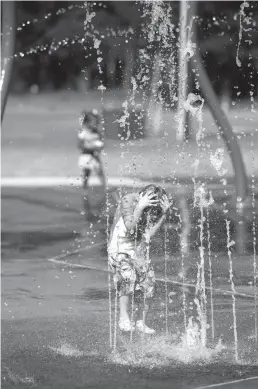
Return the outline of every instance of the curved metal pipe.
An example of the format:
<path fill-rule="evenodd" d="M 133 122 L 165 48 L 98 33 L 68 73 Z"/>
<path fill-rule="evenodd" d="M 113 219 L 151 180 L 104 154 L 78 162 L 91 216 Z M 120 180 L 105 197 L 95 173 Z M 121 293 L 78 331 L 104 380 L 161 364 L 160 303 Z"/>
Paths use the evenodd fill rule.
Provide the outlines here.
<path fill-rule="evenodd" d="M 191 66 L 196 69 L 199 74 L 199 78 L 200 86 L 206 101 L 208 104 L 219 131 L 227 147 L 232 163 L 235 175 L 235 180 L 236 192 L 239 202 L 241 202 L 247 197 L 248 193 L 248 182 L 246 173 L 240 149 L 237 140 L 230 123 L 226 115 L 222 109 L 205 70 L 199 53 L 196 53 L 191 59 Z"/>
<path fill-rule="evenodd" d="M 248 195 L 248 180 L 239 145 L 230 123 L 226 115 L 221 107 L 217 97 L 213 89 L 211 82 L 203 65 L 199 51 L 196 50 L 194 56 L 190 60 L 191 67 L 197 70 L 200 86 L 206 101 L 208 104 L 219 131 L 227 147 L 232 163 L 234 171 L 236 194 L 237 197 L 236 202 L 236 209 L 242 222 L 237 225 L 237 251 L 241 256 L 245 251 L 245 234 L 244 211 L 244 201 Z M 193 1 L 189 2 L 191 15 L 196 15 L 197 2 Z M 194 43 L 197 41 L 196 36 L 196 22 L 192 32 L 192 39 Z"/>
<path fill-rule="evenodd" d="M 238 203 L 242 203 L 248 195 L 248 181 L 244 164 L 238 142 L 234 133 L 231 125 L 226 115 L 221 107 L 217 97 L 213 89 L 211 82 L 203 65 L 199 51 L 195 50 L 194 56 L 190 58 L 190 64 L 193 69 L 195 69 L 199 79 L 200 86 L 206 101 L 208 104 L 219 131 L 227 147 L 232 163 L 235 175 L 235 180 L 236 194 L 238 199 Z M 188 11 L 191 17 L 197 16 L 197 1 L 190 1 L 188 7 Z M 193 43 L 197 43 L 197 37 L 196 24 L 194 21 L 192 28 L 192 32 L 191 39 Z"/>
<path fill-rule="evenodd" d="M 15 1 L 5 1 L 7 0 L 1 2 L 2 26 L 2 39 L 1 72 L 1 124 L 3 119 L 8 96 L 10 88 L 10 84 L 12 72 L 13 62 L 13 57 L 15 49 L 16 29 Z"/>

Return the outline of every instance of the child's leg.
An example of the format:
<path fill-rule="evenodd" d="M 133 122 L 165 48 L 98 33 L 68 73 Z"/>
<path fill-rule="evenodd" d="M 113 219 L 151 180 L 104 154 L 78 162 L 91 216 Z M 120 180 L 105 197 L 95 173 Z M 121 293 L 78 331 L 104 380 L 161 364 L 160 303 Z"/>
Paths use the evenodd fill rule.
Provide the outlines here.
<path fill-rule="evenodd" d="M 145 301 L 143 309 L 142 319 L 143 323 L 146 323 L 147 316 L 149 311 L 150 305 L 150 299 L 147 301 Z"/>
<path fill-rule="evenodd" d="M 83 206 L 85 219 L 88 220 L 91 216 L 92 218 L 92 214 L 88 197 L 88 182 L 91 171 L 88 169 L 84 169 L 83 172 Z"/>
<path fill-rule="evenodd" d="M 131 296 L 129 295 L 124 295 L 119 297 L 119 302 L 120 312 L 118 324 L 121 331 L 130 332 L 135 330 L 135 325 L 132 315 L 131 317 L 129 313 L 130 311 L 130 306 Z"/>
<path fill-rule="evenodd" d="M 101 180 L 103 187 L 106 187 L 106 179 L 104 169 L 103 164 L 100 158 L 99 159 L 99 176 Z"/>
<path fill-rule="evenodd" d="M 150 329 L 152 328 L 147 327 L 146 322 L 149 311 L 150 306 L 154 295 L 155 285 L 155 279 L 153 270 L 151 266 L 147 269 L 145 269 L 141 272 L 137 272 L 137 284 L 138 292 L 137 297 L 138 309 L 139 307 L 137 318 L 137 329 L 142 332 L 149 334 L 154 334 L 156 330 Z"/>
<path fill-rule="evenodd" d="M 144 298 L 144 294 L 141 292 L 140 291 L 138 295 L 137 293 L 137 298 L 135 299 L 136 311 L 136 320 L 140 320 L 144 322 L 144 323 L 146 322 L 150 307 L 152 302 L 152 298 Z"/>
<path fill-rule="evenodd" d="M 139 320 L 143 320 L 144 323 L 146 323 L 146 321 L 149 311 L 152 301 L 152 299 L 150 298 L 146 299 L 145 300 L 143 303 L 142 314 L 142 319 Z"/>
<path fill-rule="evenodd" d="M 88 169 L 83 169 L 82 177 L 83 179 L 83 189 L 86 189 L 87 190 L 88 185 L 88 181 L 90 174 L 90 170 Z"/>
<path fill-rule="evenodd" d="M 130 296 L 128 295 L 123 295 L 125 296 L 120 296 L 119 300 L 120 316 L 120 321 L 130 321 L 129 310 Z"/>
<path fill-rule="evenodd" d="M 146 323 L 147 317 L 152 299 L 148 298 L 149 299 L 144 299 L 144 300 L 140 306 L 139 304 L 139 309 L 138 316 L 136 322 L 136 327 L 138 331 L 147 334 L 155 334 L 155 330 L 147 326 Z"/>
<path fill-rule="evenodd" d="M 114 273 L 114 281 L 117 291 L 119 299 L 119 306 L 120 310 L 119 317 L 119 325 L 121 329 L 126 331 L 130 331 L 131 327 L 131 305 L 130 307 L 131 297 L 134 293 L 135 281 L 135 271 L 133 267 L 132 261 L 129 255 L 122 253 L 118 253 L 114 259 L 112 258 L 112 265 Z"/>
<path fill-rule="evenodd" d="M 94 158 L 94 170 L 96 174 L 100 180 L 103 187 L 105 188 L 106 186 L 106 179 L 103 164 L 100 155 L 95 155 Z"/>

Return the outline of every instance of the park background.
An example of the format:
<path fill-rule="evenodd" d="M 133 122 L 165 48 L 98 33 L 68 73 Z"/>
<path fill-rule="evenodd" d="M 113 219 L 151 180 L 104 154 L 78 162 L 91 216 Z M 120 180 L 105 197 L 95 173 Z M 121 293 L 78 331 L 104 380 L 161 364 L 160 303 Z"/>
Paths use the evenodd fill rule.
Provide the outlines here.
<path fill-rule="evenodd" d="M 178 60 L 179 46 L 179 2 L 155 2 L 155 8 L 163 7 L 164 14 L 156 14 L 156 23 L 150 23 L 150 2 L 33 2 L 16 2 L 17 29 L 13 71 L 9 97 L 2 126 L 2 232 L 2 367 L 3 387 L 9 388 L 33 385 L 66 389 L 85 386 L 121 388 L 121 379 L 125 387 L 160 387 L 187 388 L 243 379 L 257 376 L 257 322 L 255 318 L 257 222 L 254 210 L 257 206 L 258 141 L 257 120 L 257 86 L 258 8 L 256 2 L 198 2 L 198 50 L 221 105 L 227 114 L 239 143 L 249 181 L 250 197 L 244 214 L 247 228 L 246 251 L 240 255 L 236 251 L 235 231 L 239 221 L 235 206 L 234 173 L 230 158 L 206 104 L 203 108 L 204 146 L 201 151 L 196 142 L 197 124 L 192 118 L 188 142 L 178 142 L 176 135 L 178 123 L 176 118 L 179 74 Z M 151 253 L 157 279 L 161 280 L 150 320 L 159 331 L 156 343 L 150 342 L 151 351 L 140 357 L 130 345 L 124 355 L 125 367 L 110 358 L 108 309 L 109 294 L 108 287 L 106 240 L 111 218 L 104 211 L 97 224 L 86 223 L 81 214 L 82 190 L 79 178 L 77 140 L 78 116 L 84 108 L 98 108 L 103 113 L 106 144 L 103 159 L 109 185 L 120 195 L 122 190 L 135 190 L 149 182 L 161 182 L 174 200 L 173 218 L 167 225 L 167 237 L 162 230 L 155 240 Z M 194 299 L 201 244 L 204 248 L 204 273 L 209 299 L 213 288 L 215 345 L 221 336 L 228 346 L 229 357 L 199 363 L 199 350 L 187 364 L 188 352 L 183 350 L 182 359 L 175 360 L 174 340 L 164 338 L 167 291 L 175 294 L 168 306 L 167 325 L 172 336 L 183 330 L 182 260 L 184 264 L 188 311 L 191 316 L 191 304 Z M 198 183 L 206 183 L 215 199 L 215 205 L 209 208 L 209 224 L 203 219 L 204 239 L 201 243 L 200 209 L 193 204 L 194 193 L 193 176 Z M 245 363 L 243 367 L 235 359 L 232 304 L 236 295 L 239 352 Z M 143 136 L 136 136 L 137 128 L 127 115 L 135 106 L 145 114 Z M 225 152 L 219 172 L 210 161 L 219 147 Z M 182 235 L 189 238 L 190 250 L 186 253 L 181 252 Z M 189 75 L 191 92 L 197 92 L 194 74 Z M 131 132 L 124 134 L 125 116 L 129 121 Z M 257 388 L 256 382 L 243 381 L 244 387 Z M 183 219 L 185 210 L 191 211 L 188 225 Z M 211 304 L 208 300 L 208 317 L 211 324 Z M 165 267 L 169 289 L 164 288 Z M 229 269 L 231 257 L 233 267 L 232 278 Z M 226 231 L 226 220 L 230 220 L 230 230 Z M 237 292 L 232 294 L 232 279 Z M 114 200 L 108 210 L 114 211 Z M 209 328 L 208 333 L 209 340 L 213 337 Z M 112 200 L 109 186 L 108 201 Z M 80 234 L 84 226 L 87 234 Z"/>
<path fill-rule="evenodd" d="M 114 176 L 151 177 L 191 176 L 196 170 L 196 161 L 198 154 L 195 137 L 198 125 L 192 121 L 190 128 L 190 142 L 178 147 L 176 137 L 178 123 L 175 117 L 177 107 L 179 24 L 179 2 L 165 2 L 163 6 L 171 31 L 166 32 L 166 39 L 160 41 L 158 32 L 153 30 L 154 37 L 151 42 L 146 31 L 151 16 L 143 2 L 89 2 L 86 9 L 83 2 L 25 2 L 16 2 L 17 29 L 16 34 L 16 45 L 10 96 L 2 129 L 2 173 L 4 177 L 21 176 L 78 176 L 76 140 L 76 131 L 81 110 L 87 108 L 96 108 L 104 112 L 105 122 L 106 153 L 103 157 L 108 174 Z M 197 37 L 197 50 L 200 50 L 204 65 L 219 99 L 228 116 L 239 141 L 248 175 L 257 168 L 256 153 L 251 153 L 251 141 L 257 142 L 257 117 L 258 61 L 257 2 L 252 2 L 241 11 L 240 2 L 216 2 L 200 2 L 198 6 Z M 119 124 L 132 109 L 132 102 L 147 114 L 144 118 L 144 134 L 137 140 L 135 135 L 124 141 L 119 138 Z M 218 131 L 208 107 L 204 104 L 203 113 L 204 133 L 213 153 L 219 147 L 225 148 L 222 140 L 217 137 Z M 198 175 L 218 176 L 216 170 L 211 166 L 208 154 L 200 161 Z M 225 150 L 224 162 L 229 176 L 233 175 L 230 158 Z M 195 92 L 196 88 L 193 73 L 189 72 L 189 92 Z M 166 66 L 169 56 L 173 56 L 174 67 Z M 242 66 L 237 65 L 237 54 Z M 142 58 L 147 52 L 150 59 Z M 133 122 L 130 132 L 134 135 Z M 90 21 L 85 23 L 88 16 Z"/>

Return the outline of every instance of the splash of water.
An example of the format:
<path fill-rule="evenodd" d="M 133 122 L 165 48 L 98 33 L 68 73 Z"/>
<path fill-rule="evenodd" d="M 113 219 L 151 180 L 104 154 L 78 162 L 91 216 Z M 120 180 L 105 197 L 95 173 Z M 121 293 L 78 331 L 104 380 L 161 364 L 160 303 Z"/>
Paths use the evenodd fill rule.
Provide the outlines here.
<path fill-rule="evenodd" d="M 204 132 L 205 128 L 203 126 L 203 111 L 204 99 L 199 95 L 193 93 L 189 93 L 185 102 L 184 103 L 184 109 L 188 112 L 197 120 L 198 126 L 198 130 L 196 134 L 196 141 L 198 146 L 204 145 L 203 144 Z"/>
<path fill-rule="evenodd" d="M 226 219 L 227 239 L 227 243 L 229 266 L 229 271 L 230 279 L 232 294 L 232 300 L 233 320 L 234 339 L 235 349 L 235 359 L 237 363 L 238 361 L 238 335 L 237 331 L 236 312 L 236 302 L 235 293 L 236 293 L 233 276 L 233 264 L 232 262 L 231 247 L 236 243 L 230 239 L 230 221 Z"/>
<path fill-rule="evenodd" d="M 187 1 L 183 1 L 185 2 L 181 2 L 180 11 L 180 30 L 179 45 L 180 49 L 179 54 L 179 84 L 178 88 L 179 92 L 178 101 L 178 109 L 177 116 L 178 124 L 177 139 L 182 140 L 184 139 L 186 127 L 186 112 L 190 112 L 193 114 L 189 108 L 189 99 L 197 97 L 192 93 L 190 93 L 187 98 L 188 84 L 188 62 L 193 56 L 195 52 L 196 48 L 196 43 L 192 42 L 192 38 L 194 34 L 194 24 L 196 16 L 189 13 L 190 9 Z M 202 128 L 202 119 L 200 122 L 199 113 L 197 118 L 199 125 L 199 132 Z M 198 81 L 196 81 L 196 86 L 198 90 Z M 198 95 L 197 99 L 201 98 Z M 198 139 L 199 134 L 198 134 L 196 139 Z M 197 114 L 194 112 L 194 116 Z"/>
<path fill-rule="evenodd" d="M 191 229 L 191 223 L 186 195 L 182 195 L 179 201 L 180 208 L 182 217 L 182 231 L 180 235 L 180 245 L 182 257 L 189 254 L 189 247 L 190 245 L 189 240 L 189 236 Z"/>
<path fill-rule="evenodd" d="M 101 69 L 100 66 L 100 62 L 102 61 L 97 62 L 99 63 L 99 69 Z M 97 47 L 98 44 L 99 43 L 95 41 Z M 107 229 L 108 227 L 108 220 L 107 222 Z M 112 339 L 110 336 L 111 342 L 112 344 Z M 111 293 L 111 290 L 110 288 L 110 292 Z M 95 48 L 98 49 L 98 47 Z M 254 274 L 256 274 L 255 272 Z M 112 295 L 110 294 L 110 296 Z M 111 283 L 110 284 L 111 286 Z M 111 311 L 111 308 L 110 309 Z M 112 325 L 112 322 L 111 323 Z"/>
<path fill-rule="evenodd" d="M 4 370 L 6 370 L 9 378 L 15 385 L 15 386 L 19 384 L 25 385 L 36 386 L 36 381 L 34 377 L 32 376 L 28 376 L 22 377 L 19 375 L 10 370 L 8 367 L 4 367 Z M 5 377 L 2 375 L 3 380 L 5 380 Z"/>
<path fill-rule="evenodd" d="M 251 109 L 250 109 L 252 113 L 256 113 L 255 106 L 255 101 L 254 96 L 255 92 L 254 90 L 255 86 L 254 81 L 254 72 L 253 70 L 250 74 L 250 79 L 253 81 L 250 84 L 250 90 L 249 92 L 251 105 Z M 250 66 L 252 65 L 253 57 L 251 53 L 249 53 L 248 57 L 249 61 L 248 66 Z"/>
<path fill-rule="evenodd" d="M 196 195 L 200 211 L 200 222 L 199 226 L 200 230 L 200 244 L 199 248 L 200 256 L 200 263 L 196 266 L 198 266 L 197 278 L 196 289 L 196 295 L 195 302 L 197 306 L 197 309 L 201 326 L 201 335 L 202 343 L 204 347 L 206 346 L 207 334 L 207 323 L 206 304 L 205 281 L 205 268 L 204 247 L 203 243 L 204 235 L 203 237 L 204 227 L 204 220 L 205 222 L 204 213 L 204 203 L 203 201 L 205 193 L 203 186 L 198 188 Z"/>
<path fill-rule="evenodd" d="M 183 229 L 180 235 L 181 260 L 181 273 L 182 277 L 183 301 L 183 306 L 184 326 L 186 330 L 187 320 L 187 306 L 186 302 L 185 283 L 185 256 L 189 255 L 189 236 L 191 229 L 191 222 L 189 214 L 188 205 L 187 199 L 186 196 L 182 196 L 180 200 L 180 206 L 182 217 L 183 218 L 180 218 Z"/>
<path fill-rule="evenodd" d="M 111 361 L 117 364 L 135 366 L 142 366 L 151 369 L 158 366 L 172 366 L 179 362 L 184 364 L 201 363 L 208 363 L 221 354 L 221 352 L 227 348 L 222 343 L 220 339 L 214 348 L 204 347 L 201 340 L 200 326 L 194 322 L 193 318 L 189 318 L 186 330 L 181 336 L 167 335 L 169 336 L 157 336 L 154 338 L 145 338 L 140 349 L 138 343 L 128 343 L 123 340 L 123 351 L 121 351 L 111 355 Z"/>
<path fill-rule="evenodd" d="M 23 58 L 30 55 L 37 54 L 42 52 L 46 52 L 50 55 L 62 47 L 65 47 L 69 45 L 74 45 L 75 43 L 84 44 L 86 38 L 82 38 L 77 35 L 75 35 L 72 39 L 67 37 L 57 42 L 53 41 L 51 44 L 39 45 L 35 47 L 32 47 L 28 50 L 14 54 L 14 55 L 7 58 L 6 57 L 6 61 L 10 61 L 11 59 L 18 58 Z M 93 35 L 87 32 L 87 36 L 91 38 L 93 37 Z"/>
<path fill-rule="evenodd" d="M 6 58 L 6 61 L 9 61 L 15 58 L 24 58 L 30 55 L 46 52 L 50 55 L 54 52 L 58 50 L 62 47 L 66 47 L 69 45 L 80 44 L 84 46 L 84 49 L 88 38 L 95 41 L 97 39 L 104 38 L 104 36 L 96 30 L 90 20 L 96 15 L 93 13 L 87 12 L 88 6 L 87 1 L 83 6 L 77 5 L 73 5 L 68 7 L 68 9 L 59 9 L 56 13 L 56 15 L 62 14 L 71 9 L 75 7 L 83 9 L 86 9 L 86 18 L 84 22 L 84 38 L 79 35 L 75 35 L 73 38 L 65 37 L 59 41 L 54 41 L 50 44 L 48 43 L 44 45 L 38 45 L 35 47 L 30 47 L 30 49 L 16 53 L 12 56 Z M 116 31 L 113 28 L 107 27 L 105 33 L 105 37 L 114 37 L 114 38 L 122 36 L 128 37 L 134 34 L 133 30 L 129 27 L 128 29 Z M 26 26 L 37 22 L 41 22 L 41 20 L 33 19 L 34 20 L 21 23 L 23 24 L 16 29 L 19 31 L 26 27 Z M 45 16 L 47 20 L 52 14 L 50 13 Z M 91 32 L 87 30 L 91 28 Z M 7 35 L 11 33 L 9 32 Z"/>
<path fill-rule="evenodd" d="M 109 338 L 110 348 L 112 348 L 112 279 L 110 266 L 108 260 L 108 286 L 109 306 Z M 107 183 L 106 186 L 106 243 L 108 248 L 109 242 L 109 236 L 110 238 L 109 231 L 109 227 L 110 209 L 109 196 Z"/>
<path fill-rule="evenodd" d="M 139 306 L 135 307 L 135 290 L 133 289 L 132 297 L 131 302 L 131 312 L 130 323 L 131 327 L 130 336 L 130 341 L 132 344 L 133 338 L 133 331 L 134 317 L 135 309 L 137 309 L 137 312 L 135 313 L 139 314 L 138 311 L 138 307 Z M 137 252 L 137 244 L 138 226 L 136 226 L 136 230 L 134 242 L 135 252 Z M 144 297 L 144 306 L 145 304 L 145 295 Z"/>
<path fill-rule="evenodd" d="M 227 169 L 223 167 L 224 157 L 224 148 L 217 148 L 217 149 L 214 154 L 210 153 L 210 161 L 219 176 L 222 176 L 226 174 L 227 173 Z"/>
<path fill-rule="evenodd" d="M 207 232 L 208 252 L 209 272 L 209 280 L 210 294 L 210 298 L 211 318 L 211 324 L 212 338 L 214 341 L 215 335 L 214 317 L 214 313 L 213 294 L 213 289 L 212 272 L 212 268 L 211 249 L 211 245 L 210 226 L 210 222 L 209 207 L 207 207 L 206 221 L 207 227 Z"/>
<path fill-rule="evenodd" d="M 50 12 L 44 15 L 44 18 L 38 19 L 39 18 L 34 18 L 31 20 L 27 20 L 21 23 L 16 29 L 16 31 L 20 31 L 19 32 L 23 30 L 28 26 L 30 26 L 34 24 L 39 24 L 46 21 L 46 20 L 55 15 L 56 16 L 63 15 L 69 11 L 73 10 L 74 9 L 82 9 L 85 7 L 84 6 L 77 4 L 73 4 L 71 5 L 70 5 L 66 8 L 60 8 L 55 12 Z M 9 27 L 9 32 L 8 30 L 7 35 L 10 35 L 13 28 L 11 27 Z"/>
<path fill-rule="evenodd" d="M 221 340 L 219 340 L 215 347 L 216 348 L 211 349 L 207 347 L 203 343 L 203 336 L 201 327 L 194 321 L 193 317 L 190 317 L 188 323 L 185 333 L 181 337 L 181 347 L 189 351 L 191 358 L 196 357 L 197 353 L 199 353 L 201 359 L 209 359 L 215 355 L 219 353 L 227 347 L 223 346 Z"/>
<path fill-rule="evenodd" d="M 243 22 L 246 16 L 245 15 L 245 8 L 249 7 L 249 3 L 246 1 L 244 1 L 240 6 L 239 16 L 240 20 L 239 31 L 239 38 L 237 48 L 236 59 L 236 63 L 238 67 L 241 67 L 241 62 L 239 58 L 239 54 L 240 46 L 242 41 L 243 31 Z"/>
<path fill-rule="evenodd" d="M 54 353 L 67 357 L 74 357 L 76 358 L 81 357 L 85 355 L 85 353 L 81 351 L 67 343 L 65 343 L 59 346 L 60 347 L 49 346 L 49 349 L 53 351 Z"/>
<path fill-rule="evenodd" d="M 176 72 L 174 46 L 173 42 L 175 38 L 174 29 L 175 27 L 172 22 L 172 8 L 171 3 L 162 1 L 158 2 L 154 1 L 145 6 L 145 16 L 150 19 L 150 23 L 146 24 L 143 29 L 147 43 L 145 49 L 141 51 L 139 72 L 137 77 L 140 81 L 143 92 L 143 99 L 149 121 L 149 125 L 152 129 L 153 135 L 158 135 L 162 128 L 164 113 L 165 98 L 162 94 L 165 78 L 168 78 L 165 85 L 169 85 L 169 92 L 172 102 L 175 97 L 175 76 Z M 171 74 L 165 70 L 169 67 L 172 71 Z M 153 50 L 156 53 L 153 61 Z M 157 45 L 159 48 L 158 53 L 156 49 Z M 151 77 L 150 68 L 153 74 Z"/>
<path fill-rule="evenodd" d="M 255 152 L 254 147 L 254 143 L 252 140 L 251 144 L 252 154 L 253 154 L 252 159 L 252 186 L 251 184 L 252 190 L 252 210 L 253 218 L 252 222 L 253 244 L 253 278 L 254 300 L 254 315 L 255 335 L 255 339 L 257 343 L 258 341 L 258 321 L 257 292 L 257 266 L 256 245 L 257 241 L 256 226 L 256 220 L 255 199 L 255 173 L 254 175 L 255 167 L 255 161 L 254 154 Z"/>
<path fill-rule="evenodd" d="M 154 137 L 155 136 L 159 135 L 161 129 L 163 112 L 163 103 L 161 95 L 159 92 L 159 89 L 162 84 L 161 78 L 162 58 L 160 54 L 156 54 L 154 58 L 154 64 L 153 75 L 151 81 L 151 95 L 149 100 L 148 109 L 148 116 L 151 120 L 151 126 Z"/>
<path fill-rule="evenodd" d="M 200 323 L 201 339 L 203 347 L 206 347 L 207 339 L 207 331 L 208 327 L 207 320 L 207 315 L 206 306 L 207 302 L 206 293 L 205 270 L 204 241 L 204 224 L 205 220 L 204 213 L 204 209 L 209 207 L 214 201 L 210 192 L 210 198 L 207 197 L 207 190 L 205 184 L 200 185 L 195 187 L 194 198 L 194 206 L 200 208 L 200 218 L 199 222 L 200 234 L 200 244 L 199 248 L 200 256 L 200 261 L 197 268 L 196 296 L 194 301 L 196 305 L 198 314 L 198 319 Z"/>
<path fill-rule="evenodd" d="M 182 290 L 183 296 L 182 294 L 183 300 L 183 309 L 184 327 L 186 331 L 187 321 L 187 314 L 186 297 L 184 285 L 185 285 L 185 262 L 184 264 L 185 255 L 184 250 L 181 249 L 184 247 L 182 243 L 182 233 L 179 234 L 180 239 L 181 255 L 181 270 L 179 274 L 180 278 L 181 276 L 183 286 Z M 177 208 L 173 207 L 173 208 L 175 212 L 175 216 L 177 216 L 179 220 L 179 229 L 181 229 L 182 231 L 183 225 L 182 218 L 180 213 L 179 213 Z"/>
<path fill-rule="evenodd" d="M 179 48 L 180 46 L 179 53 L 179 85 L 178 90 L 179 94 L 178 99 L 178 113 L 177 118 L 178 122 L 177 139 L 181 141 L 184 139 L 185 131 L 185 110 L 184 105 L 186 100 L 187 90 L 187 83 L 188 75 L 186 55 L 187 39 L 187 2 L 181 2 L 180 11 L 180 38 Z"/>
<path fill-rule="evenodd" d="M 199 326 L 196 322 L 194 322 L 192 317 L 190 317 L 189 320 L 185 333 L 183 334 L 181 338 L 182 344 L 184 346 L 187 348 L 195 348 L 199 345 L 201 344 L 201 332 Z"/>
<path fill-rule="evenodd" d="M 181 254 L 181 262 L 182 280 L 182 284 L 183 296 L 182 294 L 183 300 L 183 313 L 184 323 L 184 327 L 186 330 L 187 320 L 187 306 L 186 301 L 185 284 L 185 267 L 184 258 L 184 254 Z"/>
<path fill-rule="evenodd" d="M 144 237 L 144 252 L 146 252 L 146 257 L 145 259 L 147 266 L 150 266 L 151 262 L 150 253 L 150 237 L 149 233 L 146 233 Z M 145 327 L 146 321 L 146 296 L 144 292 L 143 310 L 143 323 Z M 147 231 L 150 227 L 150 214 L 147 221 Z M 145 336 L 145 332 L 143 332 L 142 335 L 142 346 L 143 348 L 143 343 Z"/>
<path fill-rule="evenodd" d="M 167 225 L 165 222 L 164 239 L 164 270 L 165 288 L 165 326 L 166 336 L 168 336 L 168 293 L 167 276 L 167 263 L 168 259 L 167 248 L 167 239 L 168 233 L 167 229 Z"/>

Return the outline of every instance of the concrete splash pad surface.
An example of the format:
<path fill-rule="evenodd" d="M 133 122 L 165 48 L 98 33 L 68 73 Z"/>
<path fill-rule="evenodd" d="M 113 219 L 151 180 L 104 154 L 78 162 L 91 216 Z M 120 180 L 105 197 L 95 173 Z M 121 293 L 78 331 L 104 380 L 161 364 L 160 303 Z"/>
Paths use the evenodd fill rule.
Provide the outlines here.
<path fill-rule="evenodd" d="M 5 205 L 9 202 L 10 218 L 7 224 L 9 233 L 21 232 L 25 229 L 31 232 L 35 226 L 40 233 L 31 247 L 22 245 L 25 236 L 21 234 L 21 242 L 12 248 L 12 234 L 9 235 L 9 244 L 3 247 L 2 274 L 2 357 L 2 388 L 20 387 L 59 388 L 111 387 L 116 388 L 182 388 L 191 389 L 258 376 L 257 358 L 258 352 L 254 337 L 254 308 L 252 300 L 243 298 L 237 300 L 237 314 L 241 363 L 234 363 L 231 297 L 219 295 L 214 297 L 215 321 L 215 343 L 207 350 L 187 350 L 180 347 L 180 335 L 183 329 L 182 303 L 180 289 L 177 285 L 170 286 L 177 295 L 169 306 L 169 337 L 165 338 L 164 297 L 164 289 L 160 283 L 150 317 L 150 323 L 158 330 L 155 338 L 143 339 L 137 335 L 131 344 L 128 336 L 118 333 L 117 346 L 119 354 L 113 356 L 109 344 L 109 335 L 107 274 L 103 272 L 78 269 L 62 264 L 47 262 L 47 258 L 70 251 L 93 242 L 97 244 L 102 238 L 93 233 L 83 241 L 76 241 L 72 235 L 61 240 L 42 240 L 42 230 L 39 228 L 44 214 L 44 230 L 51 235 L 57 214 L 64 229 L 71 232 L 71 226 L 78 224 L 78 203 L 74 195 L 68 201 L 74 201 L 75 212 L 66 211 L 67 198 L 46 190 L 42 204 L 37 196 L 38 204 L 34 204 L 33 212 L 26 216 L 27 223 L 22 224 L 25 208 L 9 199 L 6 192 Z M 97 245 L 89 254 L 78 253 L 72 256 L 74 263 L 87 259 L 94 265 L 94 259 L 100 255 Z M 250 380 L 230 384 L 229 388 L 257 388 L 257 382 Z M 220 350 L 214 348 L 220 338 L 225 348 Z M 187 296 L 189 304 L 194 295 L 190 292 Z M 50 206 L 51 220 L 46 214 Z M 58 205 L 56 215 L 52 204 Z"/>
<path fill-rule="evenodd" d="M 159 287 L 150 318 L 150 323 L 156 327 L 157 335 L 150 339 L 135 335 L 131 344 L 128 335 L 118 334 L 117 343 L 118 355 L 112 355 L 109 344 L 108 303 L 107 280 L 103 273 L 91 271 L 72 270 L 68 267 L 61 267 L 50 263 L 20 260 L 4 262 L 2 266 L 3 277 L 2 314 L 2 388 L 12 388 L 16 382 L 19 387 L 27 387 L 29 379 L 38 387 L 68 388 L 73 387 L 115 387 L 164 388 L 191 388 L 257 376 L 257 348 L 253 339 L 252 324 L 253 305 L 248 301 L 242 301 L 237 305 L 238 315 L 239 343 L 243 359 L 238 365 L 234 361 L 233 340 L 230 298 L 215 297 L 216 341 L 221 337 L 226 348 L 217 353 L 212 347 L 208 350 L 181 350 L 178 340 L 182 327 L 183 318 L 180 309 L 181 303 L 180 299 L 169 305 L 169 337 L 165 338 L 164 317 L 164 290 Z M 253 388 L 251 381 L 243 386 Z"/>

